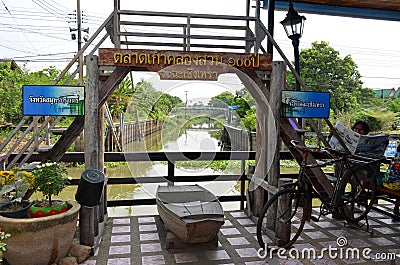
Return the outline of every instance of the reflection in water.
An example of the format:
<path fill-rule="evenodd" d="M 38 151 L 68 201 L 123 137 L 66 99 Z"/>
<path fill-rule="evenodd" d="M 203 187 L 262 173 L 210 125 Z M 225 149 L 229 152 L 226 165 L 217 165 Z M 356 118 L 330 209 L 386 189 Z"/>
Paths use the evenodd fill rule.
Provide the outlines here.
<path fill-rule="evenodd" d="M 182 152 L 189 151 L 219 151 L 218 140 L 212 136 L 207 131 L 185 130 L 183 134 L 176 136 L 175 140 L 170 138 L 172 134 L 168 135 L 168 140 L 163 139 L 161 131 L 145 137 L 142 141 L 135 141 L 125 146 L 125 152 L 168 151 Z M 167 176 L 167 162 L 128 162 L 127 164 L 107 169 L 107 175 L 111 178 L 154 176 Z M 108 200 L 138 199 L 154 198 L 158 184 L 128 185 L 108 185 Z M 209 165 L 212 161 L 203 161 L 200 167 L 193 168 L 188 166 L 180 166 L 175 168 L 175 176 L 214 175 L 221 174 L 212 170 Z M 136 207 L 117 207 L 109 208 L 109 215 L 113 216 L 145 214 L 156 214 L 155 206 Z M 238 193 L 234 188 L 236 182 L 223 182 L 213 181 L 215 182 L 201 183 L 201 184 L 218 196 Z M 63 192 L 59 194 L 58 198 L 63 198 L 74 199 L 77 186 L 71 186 L 66 188 Z M 69 175 L 73 178 L 80 178 L 84 168 L 68 168 Z M 224 203 L 224 207 L 236 209 L 240 203 Z M 240 174 L 240 168 L 235 168 L 223 174 Z M 41 194 L 34 194 L 33 199 L 37 199 L 41 198 Z M 194 184 L 192 183 L 179 183 L 182 184 Z"/>

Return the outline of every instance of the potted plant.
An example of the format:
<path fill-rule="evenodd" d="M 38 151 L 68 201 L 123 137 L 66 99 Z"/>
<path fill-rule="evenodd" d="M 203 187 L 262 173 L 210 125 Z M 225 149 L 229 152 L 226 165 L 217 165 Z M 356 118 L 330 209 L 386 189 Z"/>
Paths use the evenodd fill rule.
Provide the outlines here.
<path fill-rule="evenodd" d="M 28 200 L 22 200 L 28 190 L 28 189 L 33 187 L 34 180 L 33 176 L 29 172 L 20 170 L 20 169 L 16 167 L 11 170 L 6 170 L 0 171 L 0 215 L 8 217 L 17 218 L 24 218 L 29 217 L 29 208 L 31 204 Z"/>
<path fill-rule="evenodd" d="M 57 214 L 67 211 L 68 207 L 67 201 L 53 200 L 53 196 L 57 195 L 68 185 L 67 171 L 64 165 L 60 163 L 54 162 L 49 162 L 47 163 L 41 164 L 32 171 L 32 175 L 34 176 L 34 184 L 33 188 L 38 191 L 42 193 L 46 200 L 34 202 L 31 207 L 29 212 L 31 217 L 40 217 Z"/>
<path fill-rule="evenodd" d="M 0 262 L 4 261 L 3 260 L 3 251 L 6 251 L 7 247 L 7 244 L 3 241 L 6 239 L 10 237 L 11 235 L 7 233 L 5 233 L 2 229 L 1 227 L 0 229 Z"/>
<path fill-rule="evenodd" d="M 76 230 L 80 205 L 74 201 L 66 201 L 67 205 L 63 212 L 51 215 L 38 218 L 27 218 L 19 219 L 0 216 L 0 227 L 5 227 L 12 236 L 6 239 L 7 249 L 4 253 L 4 258 L 9 264 L 28 265 L 50 265 L 56 263 L 62 258 L 66 256 L 73 243 Z M 34 179 L 34 184 L 32 188 L 43 193 L 47 200 L 39 202 L 45 206 L 48 205 L 57 205 L 59 200 L 54 200 L 52 197 L 58 195 L 67 184 L 67 180 L 65 167 L 59 163 L 43 163 L 31 172 Z M 43 212 L 47 211 L 42 209 Z"/>

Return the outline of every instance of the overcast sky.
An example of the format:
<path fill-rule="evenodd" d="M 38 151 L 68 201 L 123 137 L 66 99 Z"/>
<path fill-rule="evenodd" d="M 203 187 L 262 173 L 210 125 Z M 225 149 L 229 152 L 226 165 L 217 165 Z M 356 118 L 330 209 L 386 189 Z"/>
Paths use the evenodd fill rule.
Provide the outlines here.
<path fill-rule="evenodd" d="M 0 13 L 0 58 L 13 58 L 20 64 L 26 63 L 27 68 L 36 71 L 54 64 L 58 68 L 64 68 L 77 51 L 77 40 L 71 40 L 69 28 L 77 27 L 72 15 L 77 5 L 77 0 L 1 0 Z M 307 18 L 303 36 L 300 41 L 300 49 L 310 48 L 312 42 L 324 40 L 329 42 L 330 46 L 339 51 L 341 57 L 350 54 L 358 66 L 360 72 L 363 77 L 364 87 L 379 88 L 385 88 L 400 87 L 400 23 L 396 22 L 324 16 L 302 13 Z M 149 1 L 127 0 L 121 0 L 121 9 L 164 11 L 236 15 L 245 15 L 246 0 L 204 0 L 200 1 L 180 0 L 153 0 Z M 83 20 L 83 28 L 88 28 L 91 35 L 112 11 L 114 0 L 81 0 L 81 9 L 84 15 Z M 275 17 L 275 38 L 289 59 L 293 61 L 293 48 L 282 27 L 279 23 L 285 16 L 286 11 L 277 11 Z M 267 10 L 262 10 L 261 18 L 267 25 Z M 280 60 L 278 54 L 274 52 L 274 60 Z M 185 87 L 180 89 L 185 92 Z"/>

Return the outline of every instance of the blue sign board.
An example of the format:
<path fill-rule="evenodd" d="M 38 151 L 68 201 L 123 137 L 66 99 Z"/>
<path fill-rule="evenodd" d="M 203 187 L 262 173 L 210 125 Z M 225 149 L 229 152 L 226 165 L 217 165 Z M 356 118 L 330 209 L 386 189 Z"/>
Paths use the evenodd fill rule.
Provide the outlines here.
<path fill-rule="evenodd" d="M 25 85 L 22 87 L 23 109 L 23 115 L 32 116 L 73 116 L 84 115 L 84 86 L 60 86 L 42 85 L 44 86 L 36 85 Z"/>
<path fill-rule="evenodd" d="M 288 91 L 284 90 L 286 91 L 282 91 L 282 117 L 293 118 L 328 118 L 330 111 L 330 93 L 326 92 L 297 91 Z"/>

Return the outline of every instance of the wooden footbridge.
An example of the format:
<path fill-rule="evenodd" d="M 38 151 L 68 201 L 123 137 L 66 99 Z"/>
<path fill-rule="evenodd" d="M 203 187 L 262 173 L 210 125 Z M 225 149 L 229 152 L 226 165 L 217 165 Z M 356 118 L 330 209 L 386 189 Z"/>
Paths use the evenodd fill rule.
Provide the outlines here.
<path fill-rule="evenodd" d="M 260 2 L 256 0 L 257 4 L 255 15 L 250 15 L 250 0 L 247 0 L 247 10 L 245 16 L 230 16 L 214 14 L 199 14 L 156 12 L 125 10 L 121 8 L 121 0 L 115 0 L 115 9 L 66 67 L 52 84 L 58 84 L 68 71 L 78 63 L 78 67 L 64 85 L 71 84 L 78 73 L 82 73 L 80 67 L 86 66 L 86 79 L 85 86 L 85 116 L 77 116 L 56 143 L 49 143 L 49 135 L 61 118 L 47 117 L 24 117 L 14 131 L 0 147 L 0 152 L 6 152 L 2 159 L 7 169 L 16 165 L 23 166 L 33 154 L 39 151 L 39 147 L 44 141 L 49 147 L 43 160 L 59 161 L 78 136 L 84 131 L 85 153 L 85 168 L 104 170 L 104 116 L 106 100 L 123 79 L 132 71 L 148 71 L 157 72 L 161 79 L 190 80 L 218 80 L 218 76 L 225 73 L 235 73 L 256 101 L 257 107 L 257 164 L 254 176 L 261 180 L 266 180 L 269 186 L 277 187 L 280 173 L 279 168 L 279 148 L 280 138 L 287 146 L 292 139 L 302 142 L 301 137 L 288 119 L 280 117 L 281 90 L 292 89 L 286 85 L 286 70 L 288 66 L 305 91 L 307 89 L 259 17 Z M 327 199 L 333 193 L 332 185 L 320 169 L 315 168 L 306 173 L 321 196 Z M 254 199 L 249 206 L 252 215 L 257 216 L 264 202 L 264 189 L 258 187 L 254 192 Z M 89 209 L 81 214 L 80 225 L 88 227 L 99 225 L 93 222 L 93 209 Z M 272 53 L 267 53 L 264 46 L 267 42 L 274 46 L 285 62 L 272 62 Z M 312 119 L 306 119 L 324 144 L 328 144 Z M 11 161 L 7 161 L 11 154 L 15 153 L 16 147 L 24 142 L 24 146 Z M 88 234 L 84 239 L 84 244 L 94 245 L 93 234 Z M 291 149 L 293 157 L 300 162 L 302 155 Z M 28 128 L 21 135 L 17 133 L 26 123 Z M 17 138 L 14 145 L 6 149 L 12 138 Z M 108 48 L 105 42 L 110 38 L 114 46 Z M 205 29 L 214 34 L 203 34 Z M 309 156 L 310 163 L 315 162 L 313 157 Z M 28 137 L 29 132 L 33 132 L 34 137 Z M 332 129 L 329 121 L 325 120 Z M 168 33 L 174 31 L 181 33 Z"/>

